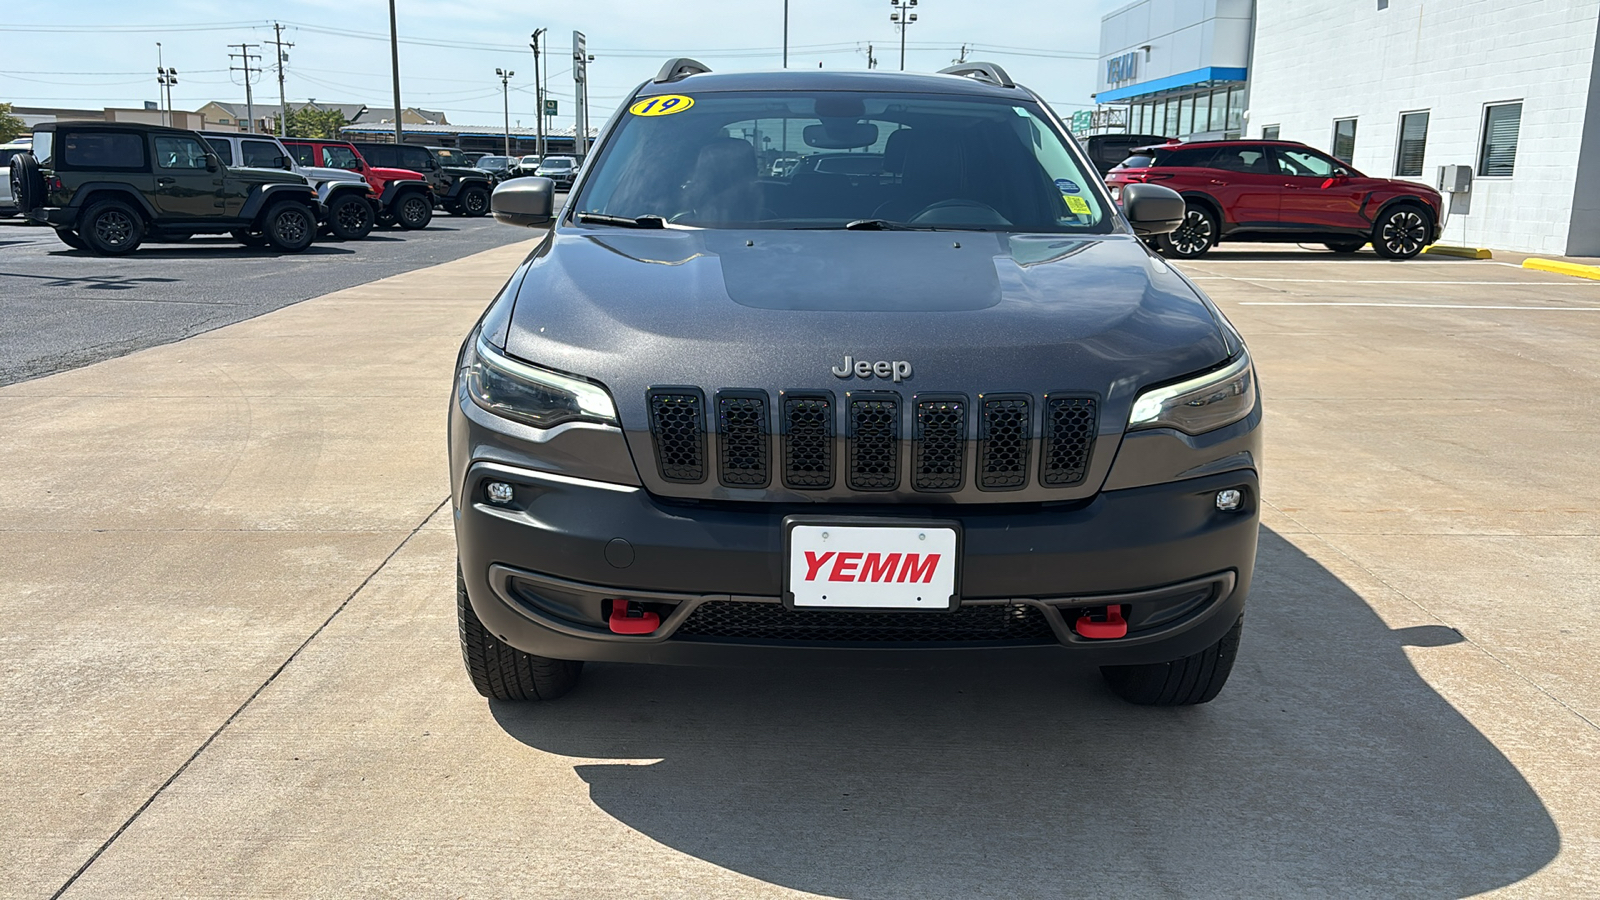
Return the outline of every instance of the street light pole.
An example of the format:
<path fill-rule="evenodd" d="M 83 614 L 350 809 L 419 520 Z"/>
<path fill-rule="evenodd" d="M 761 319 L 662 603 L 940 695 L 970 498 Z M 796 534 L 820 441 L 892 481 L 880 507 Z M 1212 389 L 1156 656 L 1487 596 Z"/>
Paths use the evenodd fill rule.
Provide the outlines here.
<path fill-rule="evenodd" d="M 917 5 L 917 0 L 890 0 L 893 10 L 890 17 L 891 22 L 896 23 L 900 30 L 900 70 L 905 71 L 906 32 L 909 26 L 917 21 L 918 15 L 912 11 Z"/>
<path fill-rule="evenodd" d="M 536 152 L 541 161 L 545 154 L 545 93 L 540 74 L 540 44 L 542 35 L 546 33 L 547 28 L 539 28 L 532 32 L 530 46 L 533 52 L 535 68 L 535 88 L 537 111 L 537 133 Z"/>
<path fill-rule="evenodd" d="M 783 5 L 783 68 L 788 69 L 788 44 L 789 22 L 789 0 L 784 0 Z"/>
<path fill-rule="evenodd" d="M 515 72 L 498 68 L 494 71 L 501 78 L 503 91 L 505 120 L 504 143 L 505 156 L 510 157 L 509 114 L 508 83 L 510 78 L 514 76 Z"/>

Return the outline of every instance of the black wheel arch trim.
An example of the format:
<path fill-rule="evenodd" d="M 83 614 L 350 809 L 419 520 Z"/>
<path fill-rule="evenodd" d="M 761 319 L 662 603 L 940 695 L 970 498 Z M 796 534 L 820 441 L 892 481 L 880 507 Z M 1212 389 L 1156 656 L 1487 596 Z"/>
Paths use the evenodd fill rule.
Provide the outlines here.
<path fill-rule="evenodd" d="M 425 180 L 411 179 L 405 180 L 392 180 L 386 183 L 383 191 L 379 198 L 380 204 L 386 208 L 392 205 L 398 198 L 402 192 L 409 190 L 420 190 L 426 192 L 431 192 L 428 184 Z"/>
<path fill-rule="evenodd" d="M 1231 224 L 1226 220 L 1222 205 L 1213 197 L 1203 191 L 1194 190 L 1180 192 L 1182 197 L 1187 201 L 1196 201 L 1205 205 L 1215 221 L 1219 238 L 1231 229 Z"/>
<path fill-rule="evenodd" d="M 265 209 L 269 201 L 288 200 L 298 199 L 310 209 L 314 219 L 318 216 L 319 203 L 315 190 L 308 185 L 283 183 L 264 185 L 252 190 L 241 210 L 239 217 L 253 222 L 259 213 Z"/>
<path fill-rule="evenodd" d="M 122 182 L 87 182 L 74 190 L 72 200 L 66 208 L 76 210 L 86 209 L 91 203 L 103 198 L 104 193 L 115 193 L 118 198 L 135 205 L 150 220 L 161 218 L 155 209 L 141 192 Z"/>

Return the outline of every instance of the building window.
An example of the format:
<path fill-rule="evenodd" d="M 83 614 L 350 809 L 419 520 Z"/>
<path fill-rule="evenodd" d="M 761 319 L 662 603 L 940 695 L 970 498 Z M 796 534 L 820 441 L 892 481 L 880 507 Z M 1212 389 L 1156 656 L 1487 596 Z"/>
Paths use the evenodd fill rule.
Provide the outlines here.
<path fill-rule="evenodd" d="M 1279 140 L 1281 127 L 1278 125 L 1263 126 L 1262 133 L 1262 140 Z"/>
<path fill-rule="evenodd" d="M 1477 173 L 1480 176 L 1494 176 L 1507 177 L 1512 176 L 1519 135 L 1522 103 L 1517 102 L 1486 106 Z"/>
<path fill-rule="evenodd" d="M 1195 132 L 1193 119 L 1194 109 L 1194 100 L 1193 95 L 1186 95 L 1179 99 L 1180 107 L 1180 113 L 1177 133 L 1181 136 L 1186 136 Z"/>
<path fill-rule="evenodd" d="M 1353 164 L 1353 159 L 1356 135 L 1357 123 L 1356 118 L 1334 120 L 1334 131 L 1332 145 L 1332 156 L 1348 165 Z"/>
<path fill-rule="evenodd" d="M 228 118 L 219 118 L 218 123 L 222 125 L 227 125 L 232 124 Z"/>
<path fill-rule="evenodd" d="M 1211 95 L 1209 91 L 1197 95 L 1195 99 L 1194 132 L 1205 132 L 1210 130 L 1209 121 L 1211 102 Z"/>
<path fill-rule="evenodd" d="M 1402 114 L 1394 173 L 1396 177 L 1421 177 L 1423 170 L 1423 163 L 1429 119 L 1429 111 Z"/>
<path fill-rule="evenodd" d="M 1377 0 L 1377 9 L 1381 11 L 1389 8 L 1389 0 Z"/>

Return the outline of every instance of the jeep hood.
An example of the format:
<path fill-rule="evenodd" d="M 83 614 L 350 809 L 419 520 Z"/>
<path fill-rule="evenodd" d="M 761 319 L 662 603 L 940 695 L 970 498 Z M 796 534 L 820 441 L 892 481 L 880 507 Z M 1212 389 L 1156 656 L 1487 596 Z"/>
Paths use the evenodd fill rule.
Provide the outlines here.
<path fill-rule="evenodd" d="M 1101 395 L 1106 415 L 1122 422 L 1140 388 L 1215 366 L 1233 352 L 1218 315 L 1187 281 L 1130 236 L 1012 235 L 998 233 L 561 228 L 533 253 L 517 294 L 506 337 L 506 352 L 536 364 L 593 378 L 609 387 L 627 430 L 646 429 L 645 392 L 652 385 L 695 385 L 710 394 L 722 388 L 853 391 L 890 389 L 911 393 L 1092 392 Z M 887 379 L 838 378 L 830 371 L 848 356 L 857 361 L 909 361 L 912 374 L 898 385 Z"/>
<path fill-rule="evenodd" d="M 410 170 L 372 166 L 368 168 L 380 179 L 385 182 L 393 180 L 427 180 L 421 173 Z"/>
<path fill-rule="evenodd" d="M 308 180 L 299 174 L 274 168 L 238 167 L 230 167 L 229 171 L 235 173 L 250 183 L 280 183 L 309 184 Z"/>

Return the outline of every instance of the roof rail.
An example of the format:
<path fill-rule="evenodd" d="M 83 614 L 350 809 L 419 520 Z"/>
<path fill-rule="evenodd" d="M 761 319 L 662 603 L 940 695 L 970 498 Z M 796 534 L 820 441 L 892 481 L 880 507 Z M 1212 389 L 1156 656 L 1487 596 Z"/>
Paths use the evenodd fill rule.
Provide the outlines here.
<path fill-rule="evenodd" d="M 996 64 L 984 62 L 972 62 L 953 66 L 940 70 L 939 74 L 948 74 L 972 78 L 991 83 L 1002 88 L 1013 88 L 1017 86 L 1003 68 Z"/>
<path fill-rule="evenodd" d="M 654 78 L 652 83 L 667 83 L 674 82 L 695 74 L 711 73 L 709 67 L 693 59 L 687 58 L 674 58 L 668 60 L 662 67 Z"/>

